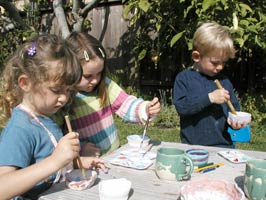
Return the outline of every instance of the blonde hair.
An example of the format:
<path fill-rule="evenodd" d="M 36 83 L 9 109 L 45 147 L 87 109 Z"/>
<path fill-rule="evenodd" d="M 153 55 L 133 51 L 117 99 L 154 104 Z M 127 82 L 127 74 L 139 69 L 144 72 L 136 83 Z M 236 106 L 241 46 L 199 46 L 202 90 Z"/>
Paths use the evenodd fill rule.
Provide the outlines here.
<path fill-rule="evenodd" d="M 235 54 L 235 49 L 233 43 L 233 41 L 229 33 L 226 29 L 226 28 L 222 26 L 215 22 L 205 22 L 198 28 L 194 34 L 193 41 L 193 50 L 199 51 L 201 55 L 209 55 L 213 52 L 218 50 L 222 52 L 224 57 L 228 59 L 230 58 L 234 58 Z"/>
<path fill-rule="evenodd" d="M 52 81 L 59 85 L 73 86 L 79 82 L 82 76 L 82 69 L 78 59 L 69 43 L 55 35 L 43 34 L 30 41 L 26 42 L 18 48 L 14 54 L 10 57 L 5 66 L 2 77 L 0 95 L 0 125 L 4 126 L 5 123 L 10 116 L 13 108 L 22 102 L 23 92 L 18 83 L 18 77 L 25 73 L 35 85 L 47 81 Z"/>
<path fill-rule="evenodd" d="M 108 96 L 107 87 L 105 82 L 107 70 L 106 64 L 106 54 L 104 49 L 100 42 L 97 39 L 85 32 L 73 32 L 68 36 L 67 40 L 71 43 L 74 48 L 74 50 L 79 58 L 81 63 L 85 62 L 89 62 L 94 59 L 98 58 L 104 61 L 104 64 L 103 69 L 101 73 L 101 79 L 99 83 L 95 89 L 95 91 L 97 95 L 100 99 L 100 103 L 101 107 L 102 107 L 107 104 L 108 100 L 109 102 Z"/>

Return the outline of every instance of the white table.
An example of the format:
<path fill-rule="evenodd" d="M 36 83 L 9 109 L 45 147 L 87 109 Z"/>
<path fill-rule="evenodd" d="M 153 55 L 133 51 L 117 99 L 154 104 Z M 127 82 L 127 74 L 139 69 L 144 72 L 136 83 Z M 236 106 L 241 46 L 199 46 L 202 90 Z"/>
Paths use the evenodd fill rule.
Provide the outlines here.
<path fill-rule="evenodd" d="M 130 193 L 129 200 L 145 200 L 149 199 L 154 200 L 177 200 L 179 191 L 180 188 L 189 181 L 162 181 L 155 175 L 154 164 L 146 170 L 139 170 L 111 165 L 111 169 L 109 171 L 110 175 L 107 175 L 100 173 L 96 182 L 91 188 L 83 191 L 76 191 L 66 188 L 65 183 L 56 184 L 38 198 L 42 200 L 94 200 L 99 199 L 98 186 L 99 181 L 112 178 L 111 174 L 117 178 L 126 178 L 132 182 L 132 187 Z M 243 190 L 243 185 L 245 169 L 245 163 L 240 164 L 235 164 L 228 161 L 216 153 L 219 151 L 228 149 L 212 147 L 174 143 L 163 142 L 152 146 L 151 151 L 155 152 L 160 147 L 174 147 L 185 150 L 199 148 L 209 151 L 209 162 L 219 163 L 224 161 L 224 165 L 213 171 L 206 173 L 192 173 L 190 180 L 195 180 L 199 178 L 207 177 L 211 179 L 222 179 L 233 183 L 237 183 L 239 187 Z M 266 157 L 265 152 L 254 151 L 238 150 L 251 157 L 265 159 Z M 117 156 L 121 150 L 131 148 L 127 145 L 123 145 L 120 149 L 105 157 L 104 160 L 109 161 Z"/>

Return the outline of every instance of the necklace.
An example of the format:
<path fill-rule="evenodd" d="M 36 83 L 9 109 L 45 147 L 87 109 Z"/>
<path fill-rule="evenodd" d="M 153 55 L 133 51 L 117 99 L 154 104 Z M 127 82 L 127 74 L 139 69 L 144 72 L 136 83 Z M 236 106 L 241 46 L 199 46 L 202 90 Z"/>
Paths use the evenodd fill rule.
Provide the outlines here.
<path fill-rule="evenodd" d="M 19 104 L 18 107 L 19 108 L 24 111 L 32 117 L 40 126 L 44 128 L 45 131 L 48 135 L 50 139 L 54 146 L 54 148 L 56 147 L 58 142 L 57 141 L 53 134 L 50 131 L 39 119 L 35 114 L 28 109 L 25 105 L 21 104 Z M 57 173 L 55 180 L 52 182 L 57 183 L 60 178 L 61 174 L 61 170 L 60 169 Z"/>

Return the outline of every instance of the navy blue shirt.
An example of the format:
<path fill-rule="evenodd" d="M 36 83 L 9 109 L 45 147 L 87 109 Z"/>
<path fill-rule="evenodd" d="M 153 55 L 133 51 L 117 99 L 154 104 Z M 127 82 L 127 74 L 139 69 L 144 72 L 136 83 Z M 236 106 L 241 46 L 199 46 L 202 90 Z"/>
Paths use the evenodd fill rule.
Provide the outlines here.
<path fill-rule="evenodd" d="M 217 89 L 217 87 L 214 81 L 215 79 L 219 80 L 224 88 L 230 92 L 230 99 L 236 110 L 240 110 L 240 106 L 231 83 L 229 79 L 220 74 L 214 77 L 210 77 L 200 73 L 192 69 L 186 69 L 177 75 L 174 83 L 173 100 L 176 109 L 180 117 L 180 126 L 181 130 L 180 135 L 182 143 L 210 146 L 233 147 L 232 141 L 227 131 L 228 126 L 227 121 L 227 117 L 230 110 L 226 103 L 222 104 L 212 104 L 208 96 L 209 93 Z"/>

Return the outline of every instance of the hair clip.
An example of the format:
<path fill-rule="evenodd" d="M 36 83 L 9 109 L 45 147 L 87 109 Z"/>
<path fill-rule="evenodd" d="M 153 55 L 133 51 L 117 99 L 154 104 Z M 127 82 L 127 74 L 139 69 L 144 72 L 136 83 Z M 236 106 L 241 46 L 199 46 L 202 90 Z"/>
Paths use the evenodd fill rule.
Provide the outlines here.
<path fill-rule="evenodd" d="M 90 59 L 88 54 L 86 50 L 85 49 L 83 53 L 85 60 L 85 61 L 89 61 Z"/>
<path fill-rule="evenodd" d="M 36 53 L 36 42 L 35 42 L 26 50 L 28 51 L 26 51 L 28 56 L 34 56 Z"/>
<path fill-rule="evenodd" d="M 102 49 L 100 47 L 98 48 L 101 53 L 103 58 L 105 58 L 105 55 Z"/>

